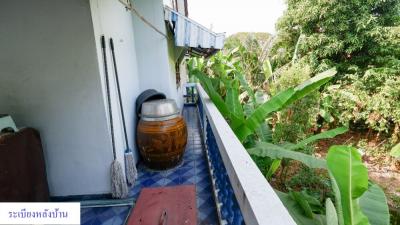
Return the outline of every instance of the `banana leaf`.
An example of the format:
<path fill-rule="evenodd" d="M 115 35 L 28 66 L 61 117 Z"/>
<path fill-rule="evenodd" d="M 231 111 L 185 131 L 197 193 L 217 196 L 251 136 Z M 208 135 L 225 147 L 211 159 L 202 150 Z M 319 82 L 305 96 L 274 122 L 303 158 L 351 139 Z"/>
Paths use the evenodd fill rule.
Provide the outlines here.
<path fill-rule="evenodd" d="M 339 224 L 337 215 L 335 207 L 330 198 L 327 198 L 325 202 L 326 210 L 326 221 L 327 225 L 337 225 Z"/>
<path fill-rule="evenodd" d="M 228 108 L 235 116 L 241 120 L 244 120 L 244 114 L 242 106 L 240 103 L 239 98 L 239 84 L 237 81 L 233 80 L 233 81 L 228 83 L 229 85 L 230 86 L 226 86 L 226 93 L 225 102 Z"/>
<path fill-rule="evenodd" d="M 270 180 L 273 174 L 275 174 L 275 173 L 280 166 L 281 165 L 281 161 L 283 160 L 279 159 L 274 159 L 272 163 L 267 172 L 266 176 L 267 180 Z"/>
<path fill-rule="evenodd" d="M 253 111 L 256 106 L 256 101 L 255 94 L 244 77 L 242 73 L 238 72 L 236 72 L 235 75 L 235 77 L 239 80 L 240 84 L 245 90 L 250 98 L 250 104 L 253 108 Z"/>
<path fill-rule="evenodd" d="M 326 131 L 316 135 L 311 136 L 301 141 L 295 145 L 292 149 L 292 150 L 299 149 L 304 147 L 308 144 L 316 141 L 322 139 L 327 139 L 332 138 L 336 136 L 347 132 L 348 130 L 348 128 L 344 127 L 340 127 L 338 128 Z"/>
<path fill-rule="evenodd" d="M 303 211 L 305 216 L 309 218 L 314 218 L 314 213 L 313 213 L 310 205 L 302 194 L 301 192 L 290 191 L 289 194 L 290 197 L 297 202 L 300 207 L 301 207 Z"/>
<path fill-rule="evenodd" d="M 299 99 L 316 90 L 331 79 L 336 73 L 336 70 L 333 68 L 321 73 L 306 81 L 300 85 L 295 88 L 290 88 L 286 90 L 279 93 L 263 104 L 259 106 L 255 109 L 254 113 L 247 118 L 245 122 L 238 127 L 234 126 L 234 131 L 238 138 L 242 141 L 249 135 L 253 133 L 265 120 L 272 112 L 278 111 L 289 105 Z"/>
<path fill-rule="evenodd" d="M 236 76 L 240 82 L 241 85 L 245 90 L 250 98 L 250 102 L 245 106 L 246 115 L 250 115 L 254 112 L 254 108 L 259 104 L 257 101 L 255 93 L 253 91 L 249 85 L 247 81 L 246 81 L 241 73 L 236 73 Z M 269 126 L 266 122 L 265 122 L 260 125 L 260 127 L 256 129 L 256 133 L 260 140 L 266 142 L 271 142 L 272 140 L 272 132 Z"/>
<path fill-rule="evenodd" d="M 303 37 L 303 35 L 301 31 L 300 34 L 295 45 L 295 47 L 292 58 L 292 62 L 291 62 L 293 66 L 296 62 L 296 61 L 298 58 L 297 56 L 299 47 L 302 39 Z"/>
<path fill-rule="evenodd" d="M 296 152 L 291 150 L 288 150 L 280 146 L 270 143 L 264 142 L 260 142 L 255 147 L 247 149 L 248 153 L 252 155 L 263 157 L 269 157 L 273 159 L 281 159 L 286 158 L 296 160 L 301 162 L 307 166 L 311 168 L 317 168 L 326 169 L 326 161 L 300 152 Z"/>
<path fill-rule="evenodd" d="M 340 192 L 339 187 L 332 174 L 328 169 L 328 171 L 331 183 L 332 189 L 335 195 L 335 200 L 337 216 L 339 224 L 340 225 L 344 225 L 343 212 L 343 208 L 342 208 Z"/>
<path fill-rule="evenodd" d="M 224 90 L 223 91 L 223 86 L 221 84 L 221 79 L 217 78 L 209 77 L 207 78 L 210 80 L 213 87 L 216 93 L 220 93 L 222 94 Z"/>
<path fill-rule="evenodd" d="M 280 111 L 286 103 L 295 93 L 293 87 L 279 93 L 266 102 L 255 109 L 254 113 L 249 116 L 245 122 L 234 130 L 234 131 L 238 138 L 242 141 L 249 135 L 253 133 L 262 123 L 264 123 L 266 118 L 273 112 Z"/>
<path fill-rule="evenodd" d="M 325 222 L 326 220 L 324 215 L 314 214 L 314 218 L 313 219 L 308 217 L 304 215 L 304 212 L 300 205 L 287 194 L 276 190 L 275 191 L 282 202 L 296 223 L 296 224 L 301 225 L 323 225 L 327 224 Z"/>
<path fill-rule="evenodd" d="M 253 109 L 252 103 L 245 103 L 247 104 L 243 104 L 243 109 L 245 116 L 249 116 L 250 115 L 254 112 L 254 107 Z"/>
<path fill-rule="evenodd" d="M 264 142 L 271 142 L 272 140 L 272 133 L 271 129 L 266 121 L 265 123 L 261 124 L 259 128 L 256 129 L 256 133 L 260 140 Z"/>
<path fill-rule="evenodd" d="M 362 212 L 367 216 L 369 221 L 371 225 L 390 225 L 390 215 L 388 206 L 385 194 L 381 188 L 377 184 L 372 184 L 367 191 L 363 194 L 359 200 L 359 204 L 360 204 Z"/>
<path fill-rule="evenodd" d="M 335 68 L 330 69 L 318 74 L 310 79 L 297 86 L 294 90 L 295 90 L 295 94 L 292 97 L 286 104 L 288 105 L 302 98 L 312 92 L 318 89 L 323 85 L 333 78 L 334 76 L 337 72 Z"/>
<path fill-rule="evenodd" d="M 243 123 L 241 122 L 244 122 L 234 115 L 228 108 L 223 99 L 214 88 L 212 83 L 210 79 L 203 73 L 201 71 L 195 70 L 191 73 L 199 79 L 203 87 L 204 88 L 211 99 L 223 116 L 228 119 L 232 127 L 233 126 Z"/>
<path fill-rule="evenodd" d="M 390 153 L 390 155 L 396 158 L 400 158 L 400 143 L 396 145 L 392 148 L 392 149 Z"/>
<path fill-rule="evenodd" d="M 269 79 L 273 74 L 272 67 L 269 59 L 266 59 L 263 64 L 263 70 L 265 78 L 265 81 Z"/>
<path fill-rule="evenodd" d="M 340 195 L 340 203 L 343 215 L 343 219 L 344 225 L 365 225 L 369 224 L 368 219 L 361 210 L 358 200 L 368 188 L 368 172 L 361 160 L 361 156 L 355 148 L 347 146 L 331 146 L 327 156 L 327 163 L 328 169 L 337 185 L 338 189 L 334 189 L 334 191 L 339 191 L 339 193 L 335 193 L 335 195 Z"/>

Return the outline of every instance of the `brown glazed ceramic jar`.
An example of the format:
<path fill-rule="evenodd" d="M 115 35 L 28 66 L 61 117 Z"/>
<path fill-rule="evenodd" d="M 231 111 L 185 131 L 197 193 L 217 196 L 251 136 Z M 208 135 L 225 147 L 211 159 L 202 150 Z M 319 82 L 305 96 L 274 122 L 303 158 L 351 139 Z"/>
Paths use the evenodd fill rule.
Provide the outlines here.
<path fill-rule="evenodd" d="M 187 129 L 186 124 L 179 111 L 175 101 L 171 99 L 163 99 L 161 100 L 154 100 L 143 103 L 140 118 L 137 129 L 137 141 L 140 153 L 146 166 L 152 169 L 162 170 L 171 168 L 179 164 L 182 160 L 187 141 Z"/>

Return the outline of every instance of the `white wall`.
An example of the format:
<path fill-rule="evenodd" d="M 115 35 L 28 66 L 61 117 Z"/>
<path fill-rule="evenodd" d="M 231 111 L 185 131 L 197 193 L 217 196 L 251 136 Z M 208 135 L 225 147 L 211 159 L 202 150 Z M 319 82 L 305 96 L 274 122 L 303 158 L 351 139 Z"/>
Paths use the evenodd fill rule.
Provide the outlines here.
<path fill-rule="evenodd" d="M 91 18 L 89 1 L 79 0 L 45 0 L 25 1 L 1 0 L 0 8 L 0 112 L 12 114 L 19 126 L 31 126 L 36 128 L 40 131 L 44 147 L 48 179 L 51 196 L 110 193 L 110 185 L 109 168 L 112 158 L 110 139 L 107 128 L 105 108 L 102 96 L 98 65 L 97 61 L 95 40 Z"/>
<path fill-rule="evenodd" d="M 0 112 L 13 115 L 18 125 L 35 127 L 41 132 L 45 155 L 50 192 L 51 196 L 61 196 L 110 193 L 110 165 L 112 161 L 112 151 L 107 119 L 103 68 L 100 44 L 100 36 L 104 34 L 107 38 L 107 53 L 110 75 L 114 75 L 108 43 L 108 37 L 113 37 L 115 46 L 130 145 L 134 148 L 135 102 L 136 98 L 141 91 L 151 88 L 164 92 L 168 97 L 182 101 L 176 86 L 174 65 L 172 60 L 174 56 L 169 48 L 167 39 L 150 28 L 124 8 L 117 0 L 47 0 L 25 1 L 1 0 L 0 8 Z M 135 0 L 134 5 L 148 19 L 166 34 L 162 0 Z M 111 86 L 118 161 L 124 166 L 123 153 L 125 149 L 114 81 L 112 79 Z"/>
<path fill-rule="evenodd" d="M 147 89 L 155 89 L 166 94 L 168 98 L 178 99 L 182 97 L 177 95 L 175 72 L 174 64 L 171 65 L 167 39 L 147 25 L 136 16 L 133 16 L 133 21 L 135 33 L 135 41 L 137 53 L 137 59 L 140 81 L 140 90 L 143 91 Z M 166 35 L 167 33 L 164 19 L 163 4 L 162 0 L 132 0 L 134 7 L 150 22 Z"/>
<path fill-rule="evenodd" d="M 134 34 L 134 30 L 132 18 L 132 14 L 117 0 L 90 0 L 96 44 L 97 54 L 99 62 L 98 66 L 100 71 L 102 81 L 103 93 L 106 97 L 103 59 L 101 50 L 100 39 L 101 35 L 104 35 L 106 39 L 107 61 L 111 77 L 114 77 L 114 73 L 109 43 L 109 38 L 113 38 L 118 72 L 120 83 L 123 104 L 124 104 L 125 117 L 129 142 L 134 152 L 136 161 L 138 159 L 138 155 L 135 144 L 135 126 L 136 122 L 135 103 L 137 96 L 141 93 L 139 87 L 139 79 Z M 112 79 L 110 83 L 113 114 L 116 140 L 117 158 L 120 163 L 124 166 L 124 154 L 125 144 L 119 106 L 115 80 Z M 108 104 L 104 96 L 104 105 Z"/>
<path fill-rule="evenodd" d="M 2 0 L 0 6 L 0 111 L 14 116 L 18 125 L 35 127 L 41 132 L 44 149 L 51 196 L 59 196 L 109 193 L 111 188 L 110 177 L 110 165 L 113 159 L 107 119 L 103 68 L 100 44 L 100 34 L 107 36 L 107 50 L 110 75 L 114 76 L 108 42 L 108 37 L 113 37 L 125 110 L 129 141 L 134 148 L 134 102 L 139 92 L 139 87 L 132 17 L 117 0 L 50 0 L 22 1 Z M 123 153 L 125 149 L 114 80 L 112 80 L 111 85 L 117 152 L 117 158 L 124 167 Z"/>

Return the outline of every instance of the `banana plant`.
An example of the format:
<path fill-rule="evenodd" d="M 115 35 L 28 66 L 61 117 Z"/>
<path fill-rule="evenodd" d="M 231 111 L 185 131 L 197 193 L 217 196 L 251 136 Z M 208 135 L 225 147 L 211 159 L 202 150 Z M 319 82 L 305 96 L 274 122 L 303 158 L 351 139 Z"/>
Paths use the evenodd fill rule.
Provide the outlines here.
<path fill-rule="evenodd" d="M 296 144 L 290 143 L 286 143 L 279 145 L 267 142 L 261 142 L 257 143 L 255 147 L 247 149 L 250 155 L 255 155 L 261 157 L 268 157 L 274 160 L 267 173 L 266 178 L 270 179 L 271 177 L 277 170 L 280 167 L 282 159 L 285 158 L 299 161 L 311 168 L 326 169 L 326 164 L 324 160 L 315 158 L 315 157 L 295 151 L 304 147 L 309 144 L 319 140 L 324 139 L 332 138 L 336 136 L 344 133 L 348 131 L 348 128 L 344 127 L 340 127 L 335 129 L 329 130 L 316 135 L 311 136 L 301 141 Z"/>
<path fill-rule="evenodd" d="M 238 126 L 232 126 L 233 130 L 239 139 L 239 140 L 243 141 L 248 135 L 253 134 L 260 125 L 264 123 L 266 118 L 267 118 L 274 112 L 280 111 L 292 103 L 302 98 L 308 94 L 316 90 L 329 81 L 336 74 L 336 70 L 333 68 L 328 70 L 317 75 L 294 88 L 290 88 L 281 92 L 277 94 L 261 105 L 256 108 L 253 114 L 247 117 L 243 123 Z"/>
<path fill-rule="evenodd" d="M 231 127 L 240 141 L 244 141 L 249 135 L 254 134 L 259 127 L 263 124 L 265 124 L 265 120 L 273 113 L 283 109 L 292 103 L 302 98 L 308 94 L 316 90 L 326 83 L 336 74 L 336 70 L 332 68 L 315 76 L 294 88 L 290 88 L 281 92 L 274 96 L 264 103 L 256 107 L 253 113 L 245 118 L 242 119 L 239 115 L 232 112 L 224 101 L 221 95 L 217 92 L 213 86 L 210 78 L 203 72 L 197 69 L 190 70 L 190 73 L 198 78 L 211 99 L 225 118 L 227 118 Z M 248 95 L 252 96 L 251 91 Z M 234 88 L 230 86 L 225 88 Z M 248 90 L 247 86 L 243 87 Z M 238 80 L 242 80 L 243 85 L 243 78 Z"/>
<path fill-rule="evenodd" d="M 250 153 L 279 159 L 288 158 L 297 160 L 312 168 L 326 168 L 329 174 L 335 196 L 335 207 L 331 200 L 327 199 L 325 205 L 326 210 L 325 215 L 310 213 L 310 202 L 305 199 L 302 195 L 296 194 L 295 195 L 278 192 L 279 196 L 293 218 L 299 225 L 313 225 L 311 224 L 328 225 L 390 225 L 390 216 L 386 198 L 384 192 L 379 186 L 368 181 L 368 173 L 367 169 L 361 160 L 361 156 L 356 148 L 345 146 L 334 146 L 330 147 L 326 160 L 320 159 L 314 157 L 303 153 L 280 149 L 277 151 L 274 146 L 269 147 L 265 146 L 249 149 Z"/>

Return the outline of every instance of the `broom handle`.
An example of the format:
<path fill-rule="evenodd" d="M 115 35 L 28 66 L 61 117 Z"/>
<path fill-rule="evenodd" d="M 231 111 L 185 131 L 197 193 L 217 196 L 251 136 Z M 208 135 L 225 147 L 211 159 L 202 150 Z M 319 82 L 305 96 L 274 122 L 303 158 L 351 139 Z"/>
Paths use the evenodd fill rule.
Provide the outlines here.
<path fill-rule="evenodd" d="M 125 119 L 123 105 L 120 88 L 118 73 L 117 69 L 115 53 L 114 48 L 113 40 L 114 39 L 110 38 L 110 46 L 112 54 L 113 63 L 114 67 L 116 81 L 118 94 L 119 100 L 119 102 L 123 126 L 125 140 L 127 151 L 129 151 L 129 144 L 127 135 Z"/>
<path fill-rule="evenodd" d="M 110 122 L 111 138 L 112 142 L 113 154 L 114 160 L 116 160 L 116 154 L 115 145 L 114 134 L 113 121 L 112 112 L 111 101 L 109 84 L 109 80 L 107 63 L 106 52 L 105 48 L 106 48 L 104 35 L 102 35 L 101 38 L 101 45 L 104 63 L 105 77 L 106 85 L 107 99 L 109 114 L 109 120 L 110 118 L 109 124 Z"/>

